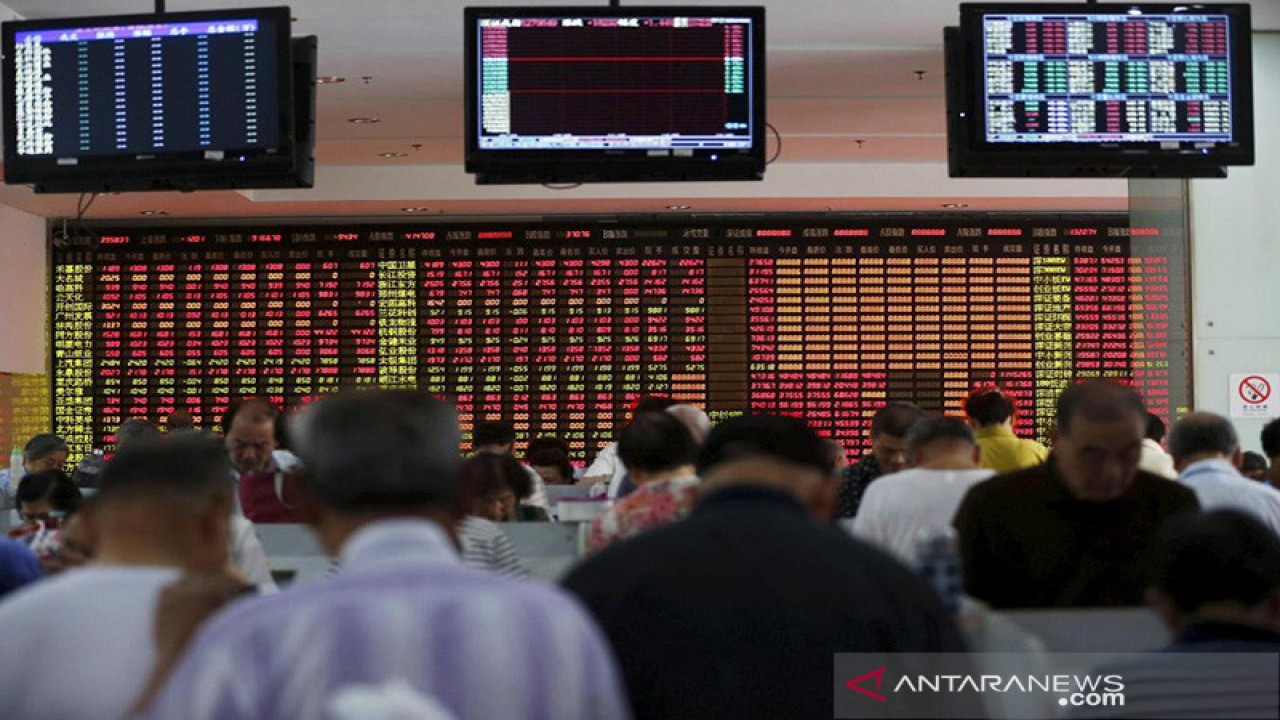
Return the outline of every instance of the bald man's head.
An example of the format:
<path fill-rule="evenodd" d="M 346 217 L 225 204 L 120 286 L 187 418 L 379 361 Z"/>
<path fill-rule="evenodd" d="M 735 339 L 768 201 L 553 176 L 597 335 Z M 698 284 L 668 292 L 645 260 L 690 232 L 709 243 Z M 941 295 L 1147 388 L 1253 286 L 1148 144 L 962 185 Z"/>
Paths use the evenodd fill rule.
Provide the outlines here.
<path fill-rule="evenodd" d="M 666 412 L 676 417 L 686 428 L 697 444 L 701 445 L 706 439 L 711 429 L 711 422 L 709 417 L 701 408 L 688 404 L 678 404 L 667 408 Z"/>

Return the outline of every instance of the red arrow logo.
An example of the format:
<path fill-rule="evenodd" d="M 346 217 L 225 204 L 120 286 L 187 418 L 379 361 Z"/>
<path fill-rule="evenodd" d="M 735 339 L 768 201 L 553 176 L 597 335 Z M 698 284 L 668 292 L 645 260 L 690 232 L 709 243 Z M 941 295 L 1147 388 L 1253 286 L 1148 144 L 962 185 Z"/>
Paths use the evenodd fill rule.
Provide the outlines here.
<path fill-rule="evenodd" d="M 861 687 L 860 683 L 870 678 L 874 677 L 875 681 L 875 689 L 879 690 L 883 681 L 883 676 L 886 671 L 887 667 L 883 667 L 876 670 L 872 671 L 845 683 L 846 687 L 852 690 L 865 695 L 881 702 L 888 702 L 886 697 Z"/>

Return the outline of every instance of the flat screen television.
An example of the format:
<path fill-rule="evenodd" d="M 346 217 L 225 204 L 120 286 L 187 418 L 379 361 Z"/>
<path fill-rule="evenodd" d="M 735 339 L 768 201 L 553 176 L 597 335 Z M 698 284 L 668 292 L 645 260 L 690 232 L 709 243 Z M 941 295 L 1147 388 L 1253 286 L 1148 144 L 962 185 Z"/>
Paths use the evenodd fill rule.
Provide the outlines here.
<path fill-rule="evenodd" d="M 6 184 L 31 184 L 37 192 L 86 192 L 311 187 L 311 117 L 295 117 L 299 108 L 306 109 L 310 87 L 294 88 L 308 58 L 304 55 L 295 69 L 290 38 L 290 12 L 286 6 L 227 10 L 33 20 L 4 23 L 2 33 L 4 96 L 4 171 Z M 314 39 L 308 46 L 314 68 Z"/>
<path fill-rule="evenodd" d="M 1248 4 L 1124 4 L 1046 3 L 1024 4 L 967 3 L 960 6 L 960 26 L 946 30 L 949 170 L 952 176 L 1221 177 L 1229 165 L 1251 165 L 1254 160 L 1250 18 Z"/>
<path fill-rule="evenodd" d="M 674 7 L 474 7 L 465 9 L 466 170 L 480 183 L 552 183 L 762 179 L 765 163 L 765 92 L 764 11 L 763 7 L 691 6 Z"/>

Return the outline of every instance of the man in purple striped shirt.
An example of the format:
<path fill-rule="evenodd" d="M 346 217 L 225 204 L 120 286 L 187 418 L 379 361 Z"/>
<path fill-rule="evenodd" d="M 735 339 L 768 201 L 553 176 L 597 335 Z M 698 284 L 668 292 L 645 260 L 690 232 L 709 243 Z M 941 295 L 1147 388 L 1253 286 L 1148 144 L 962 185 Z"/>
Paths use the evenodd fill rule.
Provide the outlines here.
<path fill-rule="evenodd" d="M 613 657 L 598 628 L 578 603 L 554 587 L 514 581 L 461 565 L 451 532 L 456 519 L 458 423 L 452 407 L 414 391 L 383 391 L 337 395 L 310 406 L 294 423 L 295 445 L 307 468 L 305 511 L 325 548 L 339 556 L 344 570 L 338 577 L 276 595 L 238 601 L 208 621 L 182 651 L 204 607 L 213 607 L 229 590 L 195 578 L 162 596 L 156 623 L 160 662 L 138 705 L 149 717 L 191 720 L 246 718 L 329 718 L 335 697 L 352 690 L 407 687 L 462 719 L 556 720 L 629 718 Z"/>

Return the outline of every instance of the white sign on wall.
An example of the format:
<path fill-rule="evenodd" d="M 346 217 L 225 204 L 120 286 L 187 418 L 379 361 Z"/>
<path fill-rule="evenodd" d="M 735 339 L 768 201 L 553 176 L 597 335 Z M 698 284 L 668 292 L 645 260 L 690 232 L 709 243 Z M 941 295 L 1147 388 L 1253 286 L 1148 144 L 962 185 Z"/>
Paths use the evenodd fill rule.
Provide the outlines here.
<path fill-rule="evenodd" d="M 1231 417 L 1259 419 L 1280 417 L 1280 401 L 1277 397 L 1277 393 L 1280 389 L 1280 374 L 1272 373 L 1237 373 L 1230 376 Z"/>

